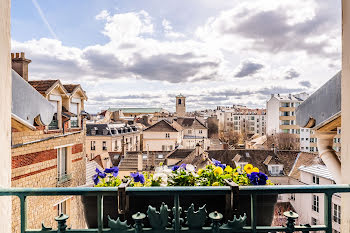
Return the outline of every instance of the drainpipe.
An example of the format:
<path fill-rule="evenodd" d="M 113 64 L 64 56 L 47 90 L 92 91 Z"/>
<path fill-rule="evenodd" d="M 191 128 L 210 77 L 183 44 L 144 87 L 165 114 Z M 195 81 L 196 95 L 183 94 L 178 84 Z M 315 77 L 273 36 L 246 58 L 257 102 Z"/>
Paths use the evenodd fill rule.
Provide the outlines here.
<path fill-rule="evenodd" d="M 332 148 L 333 144 L 333 139 L 335 135 L 335 133 L 331 132 L 318 132 L 316 133 L 317 141 L 317 146 L 319 151 L 319 155 L 322 160 L 325 164 L 332 175 L 334 179 L 337 184 L 341 184 L 342 182 L 341 169 L 341 163 L 336 153 Z"/>

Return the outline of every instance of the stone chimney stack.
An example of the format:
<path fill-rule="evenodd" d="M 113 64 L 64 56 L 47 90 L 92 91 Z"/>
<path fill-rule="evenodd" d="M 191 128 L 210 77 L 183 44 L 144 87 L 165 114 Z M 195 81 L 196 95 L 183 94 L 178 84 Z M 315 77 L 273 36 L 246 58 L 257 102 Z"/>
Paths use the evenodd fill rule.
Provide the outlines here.
<path fill-rule="evenodd" d="M 25 53 L 23 52 L 19 53 L 11 53 L 12 65 L 12 69 L 16 71 L 24 80 L 28 81 L 28 64 L 32 61 L 30 60 L 25 58 Z"/>

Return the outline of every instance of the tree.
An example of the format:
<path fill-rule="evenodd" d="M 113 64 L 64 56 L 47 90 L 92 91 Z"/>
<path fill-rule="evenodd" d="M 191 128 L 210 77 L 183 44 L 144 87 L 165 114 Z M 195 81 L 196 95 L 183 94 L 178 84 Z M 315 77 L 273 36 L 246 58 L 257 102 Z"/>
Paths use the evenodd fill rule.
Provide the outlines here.
<path fill-rule="evenodd" d="M 275 134 L 267 136 L 267 138 L 266 145 L 267 149 L 275 148 L 279 150 L 298 150 L 300 149 L 299 136 L 295 134 L 283 133 L 278 133 L 276 134 Z"/>

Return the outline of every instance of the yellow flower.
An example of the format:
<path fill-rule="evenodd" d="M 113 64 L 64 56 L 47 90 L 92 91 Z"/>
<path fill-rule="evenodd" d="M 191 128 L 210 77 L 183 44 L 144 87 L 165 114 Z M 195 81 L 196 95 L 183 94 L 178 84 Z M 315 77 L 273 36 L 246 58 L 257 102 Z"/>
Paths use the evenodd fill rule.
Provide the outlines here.
<path fill-rule="evenodd" d="M 256 168 L 255 166 L 252 170 L 252 172 L 257 172 L 258 174 L 259 170 L 257 167 Z"/>
<path fill-rule="evenodd" d="M 228 165 L 228 167 L 227 165 L 224 171 L 228 173 L 231 173 L 233 169 Z"/>
<path fill-rule="evenodd" d="M 211 185 L 214 186 L 219 186 L 219 182 L 215 182 Z"/>
<path fill-rule="evenodd" d="M 199 174 L 197 175 L 201 175 L 203 171 L 203 169 L 199 169 L 197 173 Z"/>
<path fill-rule="evenodd" d="M 251 173 L 253 169 L 253 165 L 249 164 L 247 164 L 244 166 L 244 169 L 248 175 L 249 174 Z"/>
<path fill-rule="evenodd" d="M 216 175 L 220 175 L 223 174 L 223 169 L 220 167 L 216 167 L 214 170 L 214 174 Z"/>
<path fill-rule="evenodd" d="M 234 176 L 238 176 L 239 174 L 240 173 L 236 172 L 235 171 Z"/>

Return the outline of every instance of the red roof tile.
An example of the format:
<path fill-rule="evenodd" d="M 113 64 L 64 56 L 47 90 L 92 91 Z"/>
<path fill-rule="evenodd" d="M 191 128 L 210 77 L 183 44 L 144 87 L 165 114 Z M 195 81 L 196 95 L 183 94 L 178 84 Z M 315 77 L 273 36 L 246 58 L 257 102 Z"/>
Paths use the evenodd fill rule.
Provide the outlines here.
<path fill-rule="evenodd" d="M 37 81 L 28 81 L 28 83 L 40 93 L 43 94 L 45 94 L 47 90 L 51 88 L 55 83 L 59 81 L 60 80 L 39 80 Z"/>

